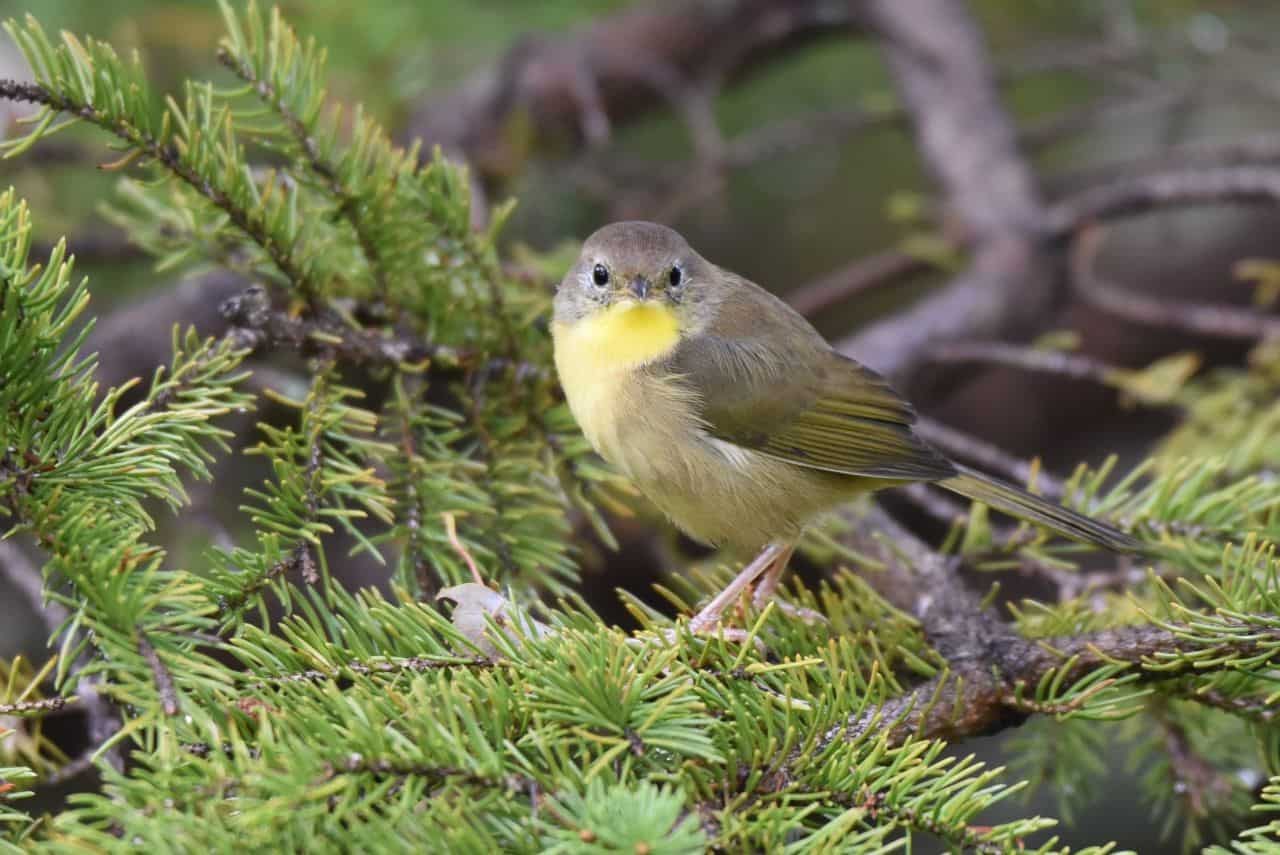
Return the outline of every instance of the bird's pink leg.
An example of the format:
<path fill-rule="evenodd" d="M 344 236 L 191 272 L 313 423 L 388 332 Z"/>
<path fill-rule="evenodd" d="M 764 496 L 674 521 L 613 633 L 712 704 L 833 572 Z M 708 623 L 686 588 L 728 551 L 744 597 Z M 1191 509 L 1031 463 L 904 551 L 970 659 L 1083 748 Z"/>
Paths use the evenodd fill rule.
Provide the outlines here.
<path fill-rule="evenodd" d="M 779 555 L 760 580 L 753 595 L 752 604 L 757 610 L 761 610 L 772 601 L 778 610 L 789 617 L 801 619 L 807 623 L 826 622 L 826 618 L 814 610 L 792 604 L 775 597 L 782 576 L 794 551 L 794 545 L 789 545 Z"/>
<path fill-rule="evenodd" d="M 762 577 L 754 592 L 752 603 L 757 610 L 763 609 L 775 597 L 781 578 L 787 567 L 795 548 L 794 545 L 787 545 L 776 557 Z"/>
<path fill-rule="evenodd" d="M 692 633 L 705 634 L 714 631 L 726 610 L 737 602 L 745 590 L 762 574 L 770 570 L 780 559 L 784 567 L 793 547 L 775 543 L 767 546 L 720 592 L 700 611 L 690 621 L 689 628 Z"/>

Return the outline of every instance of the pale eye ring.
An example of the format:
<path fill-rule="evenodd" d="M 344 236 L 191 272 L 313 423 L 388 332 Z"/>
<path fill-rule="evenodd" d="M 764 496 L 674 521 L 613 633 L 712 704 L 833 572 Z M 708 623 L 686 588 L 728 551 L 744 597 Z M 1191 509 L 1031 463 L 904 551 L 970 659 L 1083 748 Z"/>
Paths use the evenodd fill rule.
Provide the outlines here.
<path fill-rule="evenodd" d="M 610 280 L 610 275 L 608 270 L 603 264 L 596 264 L 592 271 L 592 280 L 595 285 L 599 287 L 603 287 L 607 286 Z"/>
<path fill-rule="evenodd" d="M 668 279 L 670 287 L 675 288 L 679 288 L 683 281 L 683 274 L 681 268 L 677 265 L 673 265 L 668 274 Z"/>

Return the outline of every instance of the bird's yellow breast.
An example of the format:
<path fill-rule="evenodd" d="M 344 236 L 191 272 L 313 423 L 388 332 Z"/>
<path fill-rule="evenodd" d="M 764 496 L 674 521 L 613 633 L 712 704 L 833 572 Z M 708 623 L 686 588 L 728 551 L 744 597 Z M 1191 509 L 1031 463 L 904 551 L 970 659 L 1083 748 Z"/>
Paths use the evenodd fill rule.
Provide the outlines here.
<path fill-rule="evenodd" d="M 593 446 L 607 457 L 616 434 L 615 421 L 624 415 L 618 412 L 620 397 L 630 374 L 644 365 L 670 353 L 680 341 L 679 320 L 668 306 L 650 303 L 623 302 L 572 323 L 553 323 L 556 368 L 574 416 Z"/>
<path fill-rule="evenodd" d="M 608 372 L 638 366 L 663 356 L 671 351 L 679 341 L 679 322 L 673 311 L 665 305 L 624 301 L 571 324 L 557 322 L 554 326 L 558 363 L 562 355 L 583 369 Z"/>
<path fill-rule="evenodd" d="M 682 530 L 706 543 L 730 545 L 747 555 L 775 537 L 794 538 L 810 517 L 848 495 L 856 480 L 806 470 L 711 437 L 701 417 L 698 393 L 677 376 L 643 368 L 666 355 L 680 342 L 679 324 L 668 308 L 647 303 L 613 308 L 572 324 L 553 323 L 556 365 L 569 404 L 582 431 L 597 451 L 636 483 L 640 490 Z"/>

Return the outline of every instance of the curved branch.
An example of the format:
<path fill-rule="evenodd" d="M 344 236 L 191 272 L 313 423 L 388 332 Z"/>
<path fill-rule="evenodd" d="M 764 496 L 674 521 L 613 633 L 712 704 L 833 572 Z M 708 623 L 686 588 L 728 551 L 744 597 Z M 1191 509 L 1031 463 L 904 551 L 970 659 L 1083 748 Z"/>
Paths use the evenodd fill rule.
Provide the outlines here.
<path fill-rule="evenodd" d="M 1139 324 L 1175 329 L 1201 336 L 1247 340 L 1280 337 L 1280 316 L 1270 315 L 1231 306 L 1151 297 L 1103 279 L 1095 272 L 1095 263 L 1102 239 L 1101 230 L 1085 230 L 1075 243 L 1070 260 L 1072 283 L 1086 300 L 1113 315 Z"/>
<path fill-rule="evenodd" d="M 1062 239 L 1092 223 L 1170 207 L 1228 203 L 1280 204 L 1280 169 L 1263 166 L 1229 166 L 1225 167 L 1184 169 L 1143 174 L 1088 188 L 1051 206 L 1044 219 L 1045 233 L 1056 239 Z"/>

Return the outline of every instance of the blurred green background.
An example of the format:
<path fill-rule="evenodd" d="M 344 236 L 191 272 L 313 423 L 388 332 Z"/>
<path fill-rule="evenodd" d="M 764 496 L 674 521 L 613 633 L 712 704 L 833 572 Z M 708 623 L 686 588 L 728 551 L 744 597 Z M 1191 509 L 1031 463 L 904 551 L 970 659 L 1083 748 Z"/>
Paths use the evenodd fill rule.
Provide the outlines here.
<path fill-rule="evenodd" d="M 1267 85 L 1280 103 L 1280 89 L 1268 55 L 1280 27 L 1280 5 L 1271 0 L 1133 0 L 983 0 L 973 3 L 1000 66 L 1011 67 L 1050 50 L 1073 51 L 1107 42 L 1143 46 L 1142 74 L 1158 87 L 1196 83 L 1198 95 L 1178 108 L 1092 122 L 1035 150 L 1035 162 L 1051 188 L 1053 175 L 1180 140 L 1264 130 L 1275 125 L 1276 111 L 1263 108 Z M 684 209 L 671 221 L 707 256 L 782 293 L 855 259 L 932 230 L 916 216 L 930 187 L 907 132 L 885 128 L 830 140 L 732 172 L 723 191 Z M 362 105 L 401 136 L 421 106 L 498 61 L 515 39 L 533 33 L 559 35 L 631 4 L 617 0 L 434 0 L 428 2 L 314 0 L 280 4 L 291 24 L 328 47 L 332 99 Z M 209 0 L 47 0 L 19 3 L 0 2 L 3 18 L 33 14 L 50 30 L 64 29 L 105 39 L 122 52 L 137 51 L 158 93 L 179 92 L 184 78 L 233 82 L 213 57 L 223 27 L 217 5 Z M 789 54 L 719 97 L 714 110 L 726 137 L 810 111 L 892 103 L 892 88 L 876 48 L 865 40 L 828 40 Z M 588 191 L 572 177 L 579 161 L 550 152 L 532 159 L 505 190 L 520 202 L 505 239 L 545 250 L 580 237 L 611 217 L 626 200 Z M 14 184 L 33 206 L 40 239 L 87 237 L 103 233 L 100 207 L 116 179 L 81 159 L 64 164 L 39 154 L 0 164 L 0 181 Z M 1119 769 L 1099 777 L 1094 808 L 1064 839 L 1087 842 L 1109 839 L 1146 852 L 1163 849 L 1127 772 Z M 1029 128 L 1088 102 L 1116 97 L 1111 79 L 1059 71 L 1015 78 L 1004 91 L 1021 125 Z M 621 128 L 590 161 L 607 165 L 611 159 L 669 165 L 692 157 L 689 132 L 668 110 Z M 145 261 L 87 263 L 96 312 L 102 314 L 172 280 Z M 927 280 L 852 302 L 817 319 L 824 332 L 834 336 L 899 305 L 930 284 Z M 0 604 L 0 657 L 24 649 L 39 654 L 43 629 Z M 104 162 L 114 158 L 96 133 L 74 131 L 61 138 Z M 1168 231 L 1131 232 L 1137 255 L 1168 243 Z M 0 77 L 21 76 L 22 70 L 7 41 L 0 50 Z M 625 209 L 642 215 L 662 208 L 663 198 L 641 198 Z M 1036 793 L 1029 809 L 1056 813 L 1051 793 Z M 1263 90 L 1261 98 L 1221 97 L 1247 84 Z M 999 760 L 999 742 L 964 745 Z M 1022 738 L 1052 738 L 1053 729 L 1040 723 Z M 1202 218 L 1192 228 L 1213 231 Z"/>

